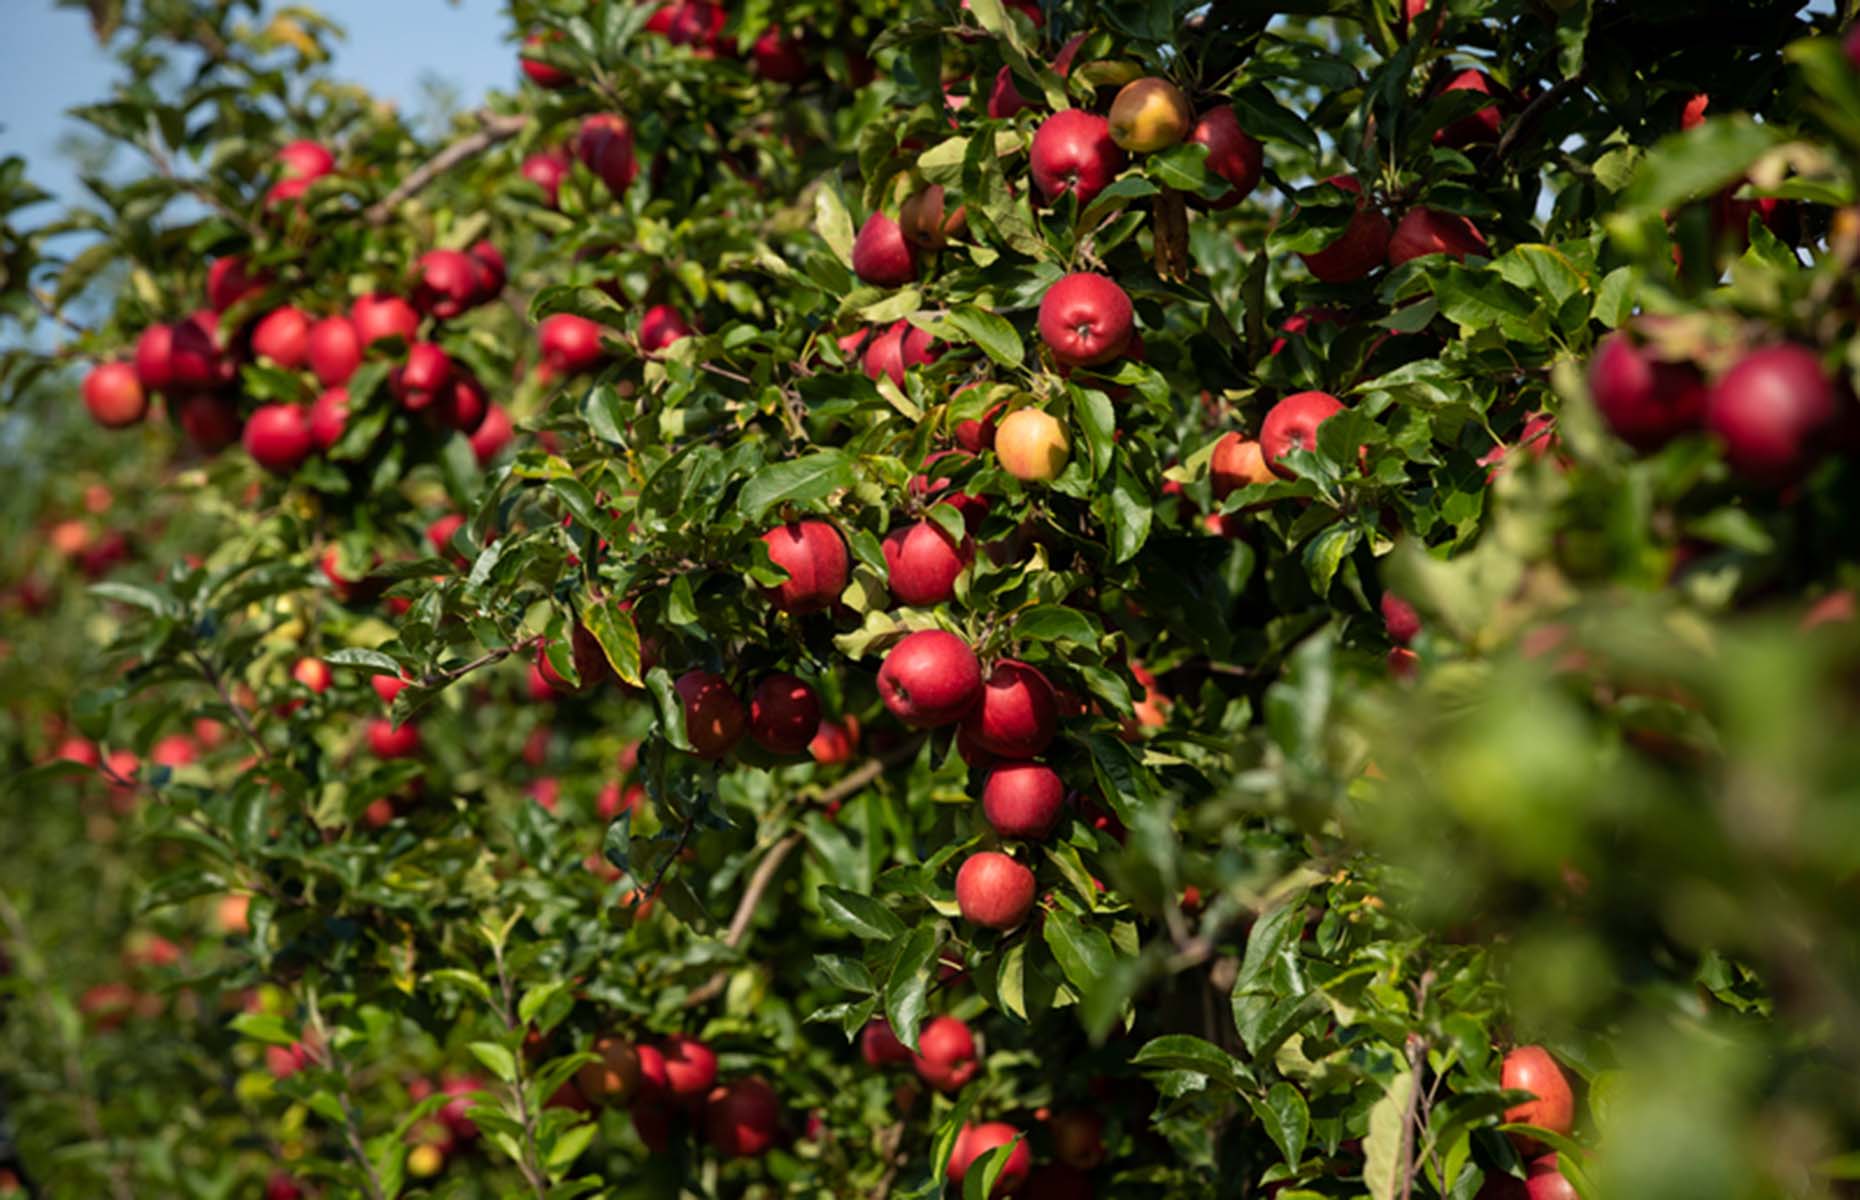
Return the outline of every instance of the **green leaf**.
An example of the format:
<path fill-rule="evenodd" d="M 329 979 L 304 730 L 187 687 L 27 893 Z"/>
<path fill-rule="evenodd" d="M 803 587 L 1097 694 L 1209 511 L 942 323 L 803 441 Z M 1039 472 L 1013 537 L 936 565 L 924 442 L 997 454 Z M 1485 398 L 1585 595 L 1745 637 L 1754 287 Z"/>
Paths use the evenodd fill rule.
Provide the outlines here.
<path fill-rule="evenodd" d="M 738 500 L 738 510 L 749 520 L 757 520 L 772 505 L 787 503 L 803 503 L 821 499 L 837 491 L 852 487 L 857 481 L 853 460 L 844 451 L 826 448 L 797 459 L 774 464 L 757 473 L 743 488 Z"/>
<path fill-rule="evenodd" d="M 468 1050 L 489 1070 L 500 1080 L 507 1083 L 515 1083 L 517 1076 L 515 1058 L 508 1049 L 498 1043 L 485 1041 L 475 1041 L 468 1044 Z"/>
<path fill-rule="evenodd" d="M 1384 1094 L 1370 1111 L 1364 1145 L 1365 1163 L 1362 1182 L 1373 1200 L 1393 1200 L 1399 1193 L 1402 1180 L 1401 1151 L 1409 1104 L 1415 1083 L 1412 1073 L 1404 1071 L 1390 1082 Z"/>
<path fill-rule="evenodd" d="M 398 676 L 403 672 L 399 662 L 387 654 L 374 650 L 355 647 L 348 647 L 324 654 L 324 661 L 333 666 L 349 666 L 370 668 L 374 673 Z"/>
<path fill-rule="evenodd" d="M 1339 522 L 1320 531 L 1304 548 L 1302 559 L 1315 594 L 1321 597 L 1327 595 L 1332 580 L 1343 559 L 1360 542 L 1361 532 L 1356 526 Z"/>
<path fill-rule="evenodd" d="M 853 221 L 844 201 L 832 186 L 824 184 L 817 188 L 815 195 L 815 229 L 842 264 L 850 270 L 852 260 L 852 249 L 855 238 Z"/>
<path fill-rule="evenodd" d="M 891 910 L 873 898 L 832 886 L 822 886 L 818 892 L 823 914 L 833 923 L 866 940 L 887 940 L 901 937 L 906 931 L 906 925 Z"/>
<path fill-rule="evenodd" d="M 1055 909 L 1047 914 L 1043 924 L 1042 934 L 1066 978 L 1083 995 L 1088 994 L 1099 981 L 1109 973 L 1117 957 L 1108 936 L 1094 927 L 1081 923 L 1079 919 L 1063 909 Z"/>
<path fill-rule="evenodd" d="M 1012 628 L 1014 637 L 1028 641 L 1069 643 L 1088 648 L 1097 646 L 1101 634 L 1091 618 L 1079 610 L 1059 605 L 1039 605 L 1015 615 Z"/>
<path fill-rule="evenodd" d="M 1783 141 L 1787 135 L 1775 125 L 1760 125 L 1742 115 L 1709 119 L 1692 129 L 1667 137 L 1655 145 L 1640 163 L 1622 198 L 1624 207 L 1659 213 L 1711 194 L 1742 178 L 1757 158 Z"/>
<path fill-rule="evenodd" d="M 900 948 L 885 985 L 884 1002 L 886 1016 L 899 1040 L 916 1052 L 918 1033 L 933 972 L 931 968 L 938 945 L 938 925 L 933 921 L 926 921 L 915 928 Z"/>
<path fill-rule="evenodd" d="M 287 1028 L 280 1017 L 275 1014 L 244 1012 L 235 1016 L 230 1023 L 233 1029 L 244 1036 L 273 1045 L 288 1046 L 300 1041 L 300 1033 Z"/>
<path fill-rule="evenodd" d="M 1236 1028 L 1249 1052 L 1256 1053 L 1264 1042 L 1272 1010 L 1280 997 L 1303 995 L 1307 988 L 1297 952 L 1305 921 L 1304 907 L 1296 898 L 1258 917 L 1249 933 L 1245 954 L 1231 999 Z"/>
<path fill-rule="evenodd" d="M 180 607 L 171 597 L 155 590 L 115 581 L 94 583 L 87 589 L 91 595 L 144 609 L 158 616 L 175 617 L 180 616 Z"/>
<path fill-rule="evenodd" d="M 962 305 L 949 312 L 948 321 L 962 331 L 994 362 L 1006 368 L 1018 368 L 1024 360 L 1025 352 L 1021 339 L 1011 323 L 1001 317 L 972 305 Z"/>
<path fill-rule="evenodd" d="M 633 687 L 643 686 L 640 670 L 641 658 L 639 634 L 630 613 L 622 608 L 619 600 L 609 597 L 599 602 L 584 606 L 580 614 L 583 625 L 595 638 L 616 675 L 624 682 Z"/>
<path fill-rule="evenodd" d="M 1184 1034 L 1171 1034 L 1153 1038 L 1130 1059 L 1133 1065 L 1160 1070 L 1192 1072 L 1237 1091 L 1252 1087 L 1252 1073 L 1234 1056 L 1202 1038 Z"/>
<path fill-rule="evenodd" d="M 647 689 L 654 699 L 660 734 L 675 748 L 688 753 L 692 750 L 685 724 L 684 704 L 668 671 L 663 667 L 655 667 L 646 677 Z"/>
<path fill-rule="evenodd" d="M 1268 1134 L 1279 1148 L 1289 1167 L 1296 1168 L 1301 1161 L 1310 1126 L 1308 1104 L 1300 1091 L 1288 1082 L 1281 1081 L 1273 1085 L 1263 1100 L 1255 1098 L 1250 1102 Z"/>

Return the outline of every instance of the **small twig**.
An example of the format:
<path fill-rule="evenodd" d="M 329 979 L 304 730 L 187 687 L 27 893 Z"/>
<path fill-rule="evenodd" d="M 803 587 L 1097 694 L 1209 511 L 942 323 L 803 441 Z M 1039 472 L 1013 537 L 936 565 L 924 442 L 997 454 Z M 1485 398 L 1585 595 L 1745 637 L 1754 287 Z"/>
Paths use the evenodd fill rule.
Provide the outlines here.
<path fill-rule="evenodd" d="M 225 684 L 224 677 L 206 656 L 196 649 L 188 652 L 207 681 L 230 711 L 241 732 L 262 759 L 268 762 L 271 757 L 269 749 L 264 745 L 244 708 L 235 702 Z"/>
<path fill-rule="evenodd" d="M 150 143 L 142 147 L 160 175 L 170 182 L 178 184 L 189 193 L 238 227 L 251 238 L 258 238 L 259 230 L 245 215 L 232 208 L 200 182 L 183 177 L 176 172 L 171 161 L 161 149 Z"/>
<path fill-rule="evenodd" d="M 904 1122 L 896 1121 L 880 1132 L 878 1140 L 880 1157 L 887 1161 L 887 1167 L 873 1194 L 873 1200 L 886 1200 L 904 1159 L 898 1153 L 904 1130 Z"/>
<path fill-rule="evenodd" d="M 700 369 L 723 378 L 745 385 L 753 385 L 752 379 L 740 373 L 720 367 L 708 362 L 699 362 L 694 364 Z"/>
<path fill-rule="evenodd" d="M 95 1097 L 88 1086 L 76 1045 L 61 1034 L 62 1027 L 50 1005 L 51 987 L 44 978 L 31 978 L 32 987 L 28 991 L 37 999 L 45 1025 L 58 1039 L 66 1091 L 76 1108 L 80 1124 L 89 1138 L 100 1146 L 113 1151 L 111 1141 L 102 1124 Z M 23 919 L 4 893 L 0 891 L 0 920 L 18 951 L 17 957 L 22 970 L 38 976 L 38 959 L 32 948 Z M 106 1158 L 110 1192 L 114 1200 L 134 1200 L 134 1192 L 129 1183 L 123 1161 L 111 1151 Z"/>
<path fill-rule="evenodd" d="M 539 634 L 504 647 L 496 648 L 456 668 L 423 674 L 417 682 L 419 686 L 430 687 L 451 683 L 483 667 L 494 664 L 513 654 L 540 646 L 544 636 Z"/>
<path fill-rule="evenodd" d="M 366 1192 L 371 1200 L 386 1200 L 386 1192 L 361 1138 L 359 1119 L 351 1097 L 353 1081 L 349 1065 L 337 1053 L 322 1016 L 314 987 L 306 993 L 306 1003 L 316 1043 L 310 1047 L 312 1056 L 326 1060 L 328 1066 L 339 1075 L 342 1085 L 338 1098 L 344 1121 L 345 1140 L 362 1173 Z"/>
<path fill-rule="evenodd" d="M 1502 136 L 1494 152 L 1496 161 L 1502 162 L 1517 141 L 1543 114 L 1569 94 L 1585 85 L 1587 81 L 1587 69 L 1559 82 L 1530 102 L 1511 123 Z"/>
<path fill-rule="evenodd" d="M 517 1164 L 538 1200 L 547 1200 L 548 1180 L 537 1158 L 538 1153 L 535 1114 L 530 1111 L 524 1085 L 523 1058 L 521 1054 L 514 1056 L 516 1079 L 510 1085 L 517 1104 L 519 1120 L 524 1132 L 523 1154 Z M 504 960 L 502 940 L 491 942 L 499 980 L 502 1002 L 498 1015 L 508 1033 L 515 1033 L 518 1028 L 514 991 Z"/>
<path fill-rule="evenodd" d="M 74 321 L 62 312 L 40 288 L 29 288 L 31 298 L 37 307 L 48 317 L 76 335 L 85 336 L 92 332 L 88 328 Z"/>
<path fill-rule="evenodd" d="M 520 133 L 529 124 L 529 118 L 522 114 L 500 115 L 481 109 L 476 115 L 481 126 L 479 130 L 448 145 L 411 173 L 382 199 L 365 210 L 364 217 L 370 225 L 381 225 L 389 219 L 400 204 L 409 199 L 453 167 Z"/>
<path fill-rule="evenodd" d="M 1403 1119 L 1401 1146 L 1401 1168 L 1403 1179 L 1402 1200 L 1410 1200 L 1418 1168 L 1415 1158 L 1415 1133 L 1422 1098 L 1421 1077 L 1427 1046 L 1426 1040 L 1416 1033 L 1409 1033 L 1406 1048 L 1410 1079 L 1410 1093 Z M 1417 986 L 1416 1017 L 1423 1017 L 1428 992 L 1435 977 L 1434 972 L 1430 969 L 1421 976 Z"/>

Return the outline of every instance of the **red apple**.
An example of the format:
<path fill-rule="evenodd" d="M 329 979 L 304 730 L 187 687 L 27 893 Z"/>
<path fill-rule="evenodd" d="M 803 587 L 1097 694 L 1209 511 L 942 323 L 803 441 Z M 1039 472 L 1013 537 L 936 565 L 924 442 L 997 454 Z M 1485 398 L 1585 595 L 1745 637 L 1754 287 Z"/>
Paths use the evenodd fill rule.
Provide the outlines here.
<path fill-rule="evenodd" d="M 792 674 L 778 673 L 764 678 L 753 693 L 750 708 L 750 733 L 755 742 L 773 754 L 791 756 L 805 753 L 822 725 L 820 707 L 813 689 L 805 682 Z"/>
<path fill-rule="evenodd" d="M 964 1124 L 953 1145 L 947 1171 L 949 1179 L 960 1185 L 974 1162 L 996 1148 L 1010 1144 L 1014 1146 L 988 1194 L 992 1197 L 1003 1197 L 1013 1194 L 1026 1180 L 1031 1168 L 1031 1153 L 1024 1135 L 1014 1126 L 1001 1122 L 990 1122 L 977 1125 Z"/>
<path fill-rule="evenodd" d="M 1004 837 L 1042 840 L 1051 835 L 1062 817 L 1066 791 L 1060 776 L 1047 765 L 1029 762 L 1009 762 L 995 766 L 989 774 L 982 791 L 983 813 L 997 833 Z"/>
<path fill-rule="evenodd" d="M 263 290 L 270 281 L 268 275 L 253 276 L 247 270 L 244 258 L 232 254 L 216 260 L 209 267 L 206 284 L 206 291 L 209 307 L 216 312 L 223 312 L 247 297 Z"/>
<path fill-rule="evenodd" d="M 966 228 L 966 208 L 960 205 L 952 212 L 946 210 L 945 189 L 940 185 L 932 184 L 917 190 L 901 204 L 898 223 L 905 239 L 914 248 L 931 252 L 941 250 L 950 238 L 961 234 Z"/>
<path fill-rule="evenodd" d="M 1231 105 L 1222 104 L 1202 114 L 1188 134 L 1188 141 L 1204 145 L 1208 148 L 1207 169 L 1217 176 L 1228 181 L 1231 187 L 1223 196 L 1210 204 L 1217 209 L 1231 208 L 1239 203 L 1256 188 L 1263 175 L 1263 150 L 1260 143 L 1242 130 L 1237 114 Z"/>
<path fill-rule="evenodd" d="M 1318 427 L 1327 419 L 1345 407 L 1338 399 L 1324 392 L 1308 391 L 1294 394 L 1279 401 L 1268 413 L 1263 423 L 1259 441 L 1267 462 L 1281 477 L 1292 478 L 1295 473 L 1281 462 L 1284 455 L 1296 447 L 1309 451 L 1315 451 Z"/>
<path fill-rule="evenodd" d="M 1551 1153 L 1535 1158 L 1528 1166 L 1528 1175 L 1525 1184 L 1525 1194 L 1528 1200 L 1579 1200 L 1579 1193 L 1562 1173 L 1557 1154 Z"/>
<path fill-rule="evenodd" d="M 912 1054 L 895 1035 L 888 1022 L 881 1019 L 872 1019 L 863 1029 L 860 1040 L 861 1054 L 867 1064 L 875 1068 L 912 1061 Z"/>
<path fill-rule="evenodd" d="M 390 373 L 390 386 L 403 407 L 411 411 L 421 411 L 430 407 L 450 384 L 452 377 L 452 362 L 444 349 L 432 342 L 416 342 L 409 346 L 405 362 Z"/>
<path fill-rule="evenodd" d="M 599 177 L 616 199 L 622 197 L 639 173 L 632 126 L 622 117 L 612 113 L 598 113 L 585 118 L 579 128 L 574 143 L 575 153 L 589 170 Z"/>
<path fill-rule="evenodd" d="M 852 270 L 862 282 L 884 287 L 903 286 L 917 277 L 917 265 L 913 249 L 897 222 L 882 212 L 875 211 L 867 219 L 859 231 L 852 249 Z"/>
<path fill-rule="evenodd" d="M 983 686 L 979 663 L 966 641 L 944 630 L 922 630 L 907 635 L 889 652 L 878 674 L 878 690 L 888 709 L 912 728 L 930 728 L 960 720 L 980 702 Z"/>
<path fill-rule="evenodd" d="M 753 44 L 750 51 L 752 67 L 759 76 L 771 82 L 793 85 L 805 82 L 810 73 L 810 67 L 800 42 L 778 26 L 771 26 L 762 33 Z"/>
<path fill-rule="evenodd" d="M 1344 320 L 1336 313 L 1328 309 L 1313 308 L 1302 310 L 1286 318 L 1280 327 L 1280 332 L 1269 346 L 1269 354 L 1276 356 L 1286 348 L 1291 338 L 1305 335 L 1311 326 L 1319 324 L 1336 324 Z"/>
<path fill-rule="evenodd" d="M 601 343 L 603 328 L 592 320 L 570 313 L 557 313 L 544 318 L 539 328 L 539 341 L 543 361 L 564 376 L 597 367 L 606 356 Z"/>
<path fill-rule="evenodd" d="M 417 726 L 409 723 L 396 727 L 388 718 L 377 718 L 370 721 L 367 727 L 367 737 L 371 751 L 378 757 L 384 759 L 408 758 L 418 755 L 420 748 L 420 736 Z"/>
<path fill-rule="evenodd" d="M 686 1100 L 695 1100 L 705 1095 L 715 1082 L 717 1074 L 717 1055 L 705 1043 L 685 1035 L 673 1035 L 663 1041 L 657 1049 L 662 1065 L 665 1090 L 675 1097 Z"/>
<path fill-rule="evenodd" d="M 1782 485 L 1800 479 L 1828 448 L 1829 435 L 1837 421 L 1839 400 L 1818 356 L 1807 347 L 1786 344 L 1750 351 L 1716 382 L 1706 403 L 1706 427 L 1724 443 L 1726 458 L 1738 473 L 1763 485 Z"/>
<path fill-rule="evenodd" d="M 564 88 L 574 82 L 574 77 L 568 72 L 538 58 L 526 56 L 520 56 L 520 66 L 525 76 L 537 86 L 548 89 Z M 553 41 L 557 37 L 552 30 L 549 34 L 531 33 L 524 38 L 524 47 L 529 48 L 538 48 L 544 45 L 546 40 Z"/>
<path fill-rule="evenodd" d="M 370 675 L 370 685 L 384 706 L 391 706 L 398 696 L 412 681 L 404 675 L 399 676 L 383 674 Z"/>
<path fill-rule="evenodd" d="M 924 1024 L 919 1033 L 919 1051 L 913 1055 L 906 1051 L 916 1072 L 926 1083 L 944 1093 L 955 1092 L 973 1078 L 979 1069 L 973 1035 L 965 1023 L 956 1017 L 946 1015 L 938 1017 Z"/>
<path fill-rule="evenodd" d="M 112 362 L 98 365 L 88 372 L 81 385 L 81 395 L 87 411 L 97 424 L 110 429 L 122 428 L 140 422 L 148 409 L 147 397 L 135 368 L 128 363 Z"/>
<path fill-rule="evenodd" d="M 194 393 L 181 398 L 177 416 L 179 423 L 191 442 L 204 453 L 216 453 L 240 439 L 241 424 L 236 407 L 228 397 L 214 393 Z"/>
<path fill-rule="evenodd" d="M 1273 482 L 1276 477 L 1268 466 L 1260 442 L 1229 432 L 1218 442 L 1209 462 L 1210 478 L 1214 497 L 1219 500 L 1246 486 Z"/>
<path fill-rule="evenodd" d="M 841 765 L 851 760 L 858 750 L 859 740 L 859 726 L 856 718 L 846 714 L 840 721 L 822 720 L 816 735 L 809 745 L 808 752 L 819 765 Z"/>
<path fill-rule="evenodd" d="M 1106 363 L 1123 353 L 1134 334 L 1134 311 L 1129 297 L 1119 285 L 1104 275 L 1083 272 L 1067 275 L 1052 285 L 1041 299 L 1038 322 L 1041 336 L 1059 363 L 1066 366 L 1092 366 Z"/>
<path fill-rule="evenodd" d="M 760 538 L 768 548 L 770 560 L 788 573 L 789 578 L 773 588 L 764 589 L 764 595 L 779 610 L 800 614 L 821 611 L 835 603 L 848 582 L 850 565 L 846 544 L 837 529 L 828 522 L 810 519 L 792 523 L 765 532 Z"/>
<path fill-rule="evenodd" d="M 297 140 L 287 144 L 278 151 L 276 158 L 282 164 L 284 177 L 290 179 L 312 180 L 329 173 L 334 169 L 334 157 L 326 147 L 314 140 Z"/>
<path fill-rule="evenodd" d="M 885 375 L 902 388 L 907 367 L 932 363 L 940 356 L 941 350 L 932 351 L 933 340 L 930 334 L 904 321 L 898 321 L 885 331 L 875 336 L 866 347 L 862 362 L 865 374 L 874 381 Z"/>
<path fill-rule="evenodd" d="M 882 548 L 887 566 L 888 584 L 893 596 L 904 604 L 919 607 L 937 604 L 953 598 L 956 577 L 973 559 L 973 545 L 966 537 L 959 546 L 935 521 L 923 520 L 893 530 L 884 540 Z"/>
<path fill-rule="evenodd" d="M 388 338 L 397 338 L 410 345 L 418 336 L 419 315 L 408 302 L 400 297 L 380 294 L 368 294 L 357 298 L 352 304 L 350 315 L 357 338 L 364 349 Z"/>
<path fill-rule="evenodd" d="M 1006 854 L 996 851 L 981 851 L 970 856 L 958 870 L 955 882 L 955 896 L 963 919 L 982 927 L 1002 931 L 1013 929 L 1024 921 L 1033 909 L 1035 897 L 1035 880 L 1032 871 Z"/>
<path fill-rule="evenodd" d="M 442 320 L 456 318 L 478 302 L 481 293 L 479 270 L 471 255 L 458 250 L 434 249 L 423 254 L 417 262 L 417 276 L 411 301 L 419 311 Z"/>
<path fill-rule="evenodd" d="M 727 753 L 744 734 L 746 715 L 741 701 L 722 677 L 704 670 L 691 670 L 680 676 L 675 685 L 684 707 L 687 737 L 696 755 L 701 758 L 716 759 Z"/>
<path fill-rule="evenodd" d="M 248 419 L 243 432 L 243 444 L 249 455 L 264 469 L 279 474 L 289 473 L 309 457 L 314 447 L 305 408 L 292 404 L 270 404 L 259 407 Z"/>
<path fill-rule="evenodd" d="M 1408 211 L 1397 225 L 1388 246 L 1388 262 L 1391 267 L 1397 267 L 1413 259 L 1434 254 L 1444 254 L 1462 262 L 1468 256 L 1490 257 L 1491 253 L 1483 236 L 1467 217 L 1423 207 L 1416 207 Z"/>
<path fill-rule="evenodd" d="M 1004 659 L 997 662 L 986 680 L 980 701 L 964 719 L 964 728 L 976 744 L 992 755 L 1010 759 L 1027 759 L 1039 755 L 1051 743 L 1057 728 L 1057 706 L 1053 689 L 1042 672 L 1016 660 Z"/>
<path fill-rule="evenodd" d="M 986 104 L 987 116 L 994 119 L 1006 119 L 1029 107 L 1030 103 L 1021 94 L 1015 84 L 1011 68 L 1003 64 L 997 73 Z"/>
<path fill-rule="evenodd" d="M 572 684 L 556 670 L 548 658 L 545 647 L 539 647 L 536 659 L 538 672 L 551 689 L 559 693 L 578 694 L 587 692 L 607 682 L 611 676 L 611 668 L 599 642 L 583 623 L 576 621 L 570 631 L 570 652 L 575 671 L 580 680 L 579 685 Z"/>
<path fill-rule="evenodd" d="M 1435 144 L 1460 149 L 1476 144 L 1499 141 L 1502 120 L 1500 106 L 1495 100 L 1435 131 L 1433 138 Z M 1440 90 L 1441 95 L 1457 91 L 1466 91 L 1497 97 L 1500 93 L 1491 76 L 1482 71 L 1467 69 L 1453 76 Z"/>
<path fill-rule="evenodd" d="M 254 354 L 288 370 L 300 369 L 308 360 L 311 322 L 307 315 L 297 308 L 287 305 L 274 310 L 261 319 L 254 328 L 251 343 Z"/>
<path fill-rule="evenodd" d="M 538 152 L 525 158 L 519 169 L 522 176 L 539 187 L 544 192 L 547 204 L 551 209 L 558 206 L 560 185 L 570 172 L 570 159 L 566 153 L 558 149 Z"/>
<path fill-rule="evenodd" d="M 1390 224 L 1382 213 L 1370 207 L 1359 183 L 1349 176 L 1334 176 L 1324 182 L 1359 195 L 1357 210 L 1343 233 L 1321 251 L 1301 253 L 1300 257 L 1313 276 L 1322 282 L 1336 284 L 1354 282 L 1363 278 L 1382 264 L 1387 256 L 1391 234 Z"/>
<path fill-rule="evenodd" d="M 344 385 L 359 367 L 362 359 L 362 345 L 355 326 L 346 316 L 332 315 L 316 322 L 307 332 L 306 357 L 310 368 L 324 388 L 335 388 Z"/>
<path fill-rule="evenodd" d="M 781 1108 L 779 1099 L 773 1088 L 760 1079 L 746 1078 L 715 1088 L 707 1097 L 704 1120 L 706 1136 L 712 1147 L 721 1154 L 731 1157 L 747 1157 L 761 1155 L 774 1145 L 780 1132 Z"/>
<path fill-rule="evenodd" d="M 441 389 L 434 403 L 434 414 L 445 426 L 470 436 L 482 423 L 490 408 L 490 399 L 481 382 L 461 364 L 454 363 L 452 376 L 448 384 Z"/>
<path fill-rule="evenodd" d="M 470 444 L 480 468 L 486 466 L 514 440 L 514 427 L 507 409 L 493 402 L 488 408 L 478 428 L 469 435 Z"/>
<path fill-rule="evenodd" d="M 641 350 L 648 355 L 657 354 L 679 340 L 692 335 L 693 331 L 679 311 L 671 306 L 662 304 L 650 307 L 641 316 L 638 339 Z"/>
<path fill-rule="evenodd" d="M 1055 1156 L 1064 1164 L 1087 1170 L 1097 1166 L 1104 1160 L 1105 1148 L 1103 1142 L 1104 1118 L 1096 1113 L 1082 1110 L 1072 1110 L 1053 1114 L 1050 1121 Z"/>
<path fill-rule="evenodd" d="M 293 666 L 291 673 L 293 679 L 302 684 L 313 693 L 322 695 L 333 683 L 333 672 L 325 661 L 312 657 L 299 658 Z"/>
<path fill-rule="evenodd" d="M 1124 151 L 1113 142 L 1106 118 L 1077 109 L 1065 109 L 1044 120 L 1035 133 L 1030 150 L 1030 163 L 1035 185 L 1050 204 L 1067 192 L 1074 194 L 1081 209 L 1090 203 L 1122 170 L 1127 160 Z"/>
<path fill-rule="evenodd" d="M 639 1093 L 641 1085 L 640 1053 L 631 1042 L 617 1035 L 605 1034 L 595 1038 L 589 1049 L 600 1061 L 585 1064 L 577 1070 L 574 1078 L 577 1090 L 594 1105 L 616 1105 L 628 1103 Z"/>
<path fill-rule="evenodd" d="M 319 450 L 328 451 L 339 441 L 346 427 L 349 410 L 349 398 L 346 388 L 334 387 L 321 392 L 311 406 L 308 418 L 308 427 L 313 442 Z"/>
<path fill-rule="evenodd" d="M 1659 448 L 1674 437 L 1698 427 L 1703 419 L 1708 392 L 1701 373 L 1690 364 L 1661 362 L 1637 347 L 1625 332 L 1615 332 L 1601 340 L 1589 364 L 1588 379 L 1596 407 L 1614 432 L 1632 447 L 1643 452 Z"/>
<path fill-rule="evenodd" d="M 1389 639 L 1402 647 L 1411 643 L 1421 630 L 1421 621 L 1417 611 L 1410 603 L 1392 591 L 1385 591 L 1381 598 L 1379 607 Z"/>
<path fill-rule="evenodd" d="M 1508 1123 L 1528 1124 L 1562 1135 L 1568 1135 L 1574 1127 L 1574 1097 L 1566 1076 L 1548 1051 L 1537 1045 L 1519 1046 L 1507 1054 L 1501 1064 L 1501 1088 L 1532 1093 L 1535 1098 L 1506 1108 L 1503 1119 Z M 1513 1139 L 1527 1146 L 1536 1144 L 1530 1139 L 1518 1136 Z"/>

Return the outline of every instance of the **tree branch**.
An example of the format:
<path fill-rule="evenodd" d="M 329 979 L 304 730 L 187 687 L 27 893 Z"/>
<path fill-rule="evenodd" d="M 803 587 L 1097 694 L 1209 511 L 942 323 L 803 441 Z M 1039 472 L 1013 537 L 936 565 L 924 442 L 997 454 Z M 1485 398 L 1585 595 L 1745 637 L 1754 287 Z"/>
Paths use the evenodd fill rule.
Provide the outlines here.
<path fill-rule="evenodd" d="M 1503 162 L 1523 133 L 1533 126 L 1543 113 L 1561 101 L 1571 92 L 1582 88 L 1587 83 L 1587 73 L 1585 69 L 1559 82 L 1530 102 L 1508 126 L 1497 145 L 1494 153 L 1496 161 Z"/>
<path fill-rule="evenodd" d="M 399 206 L 455 166 L 518 134 L 528 125 L 529 118 L 522 114 L 498 115 L 485 109 L 476 114 L 481 126 L 479 130 L 448 145 L 411 173 L 382 199 L 365 210 L 364 218 L 371 225 L 383 225 Z"/>

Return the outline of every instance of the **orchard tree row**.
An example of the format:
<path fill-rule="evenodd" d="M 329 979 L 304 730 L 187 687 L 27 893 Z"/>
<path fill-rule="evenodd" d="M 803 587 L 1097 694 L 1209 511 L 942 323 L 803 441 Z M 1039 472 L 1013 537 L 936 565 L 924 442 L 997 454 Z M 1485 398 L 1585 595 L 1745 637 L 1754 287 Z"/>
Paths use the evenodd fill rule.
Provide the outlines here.
<path fill-rule="evenodd" d="M 0 875 L 0 1196 L 599 1196 L 1476 1198 L 1846 1196 L 1860 1177 L 1860 812 L 1854 607 L 1860 438 L 1860 38 L 1839 14 L 1733 0 L 1708 13 L 1664 0 L 1333 0 L 1255 5 L 1166 0 L 511 0 L 510 83 L 432 138 L 341 77 L 340 31 L 308 8 L 235 0 L 95 0 L 83 6 L 119 71 L 112 94 L 86 107 L 85 194 L 55 205 L 17 159 L 0 165 L 10 538 L 0 556 L 8 869 Z"/>

